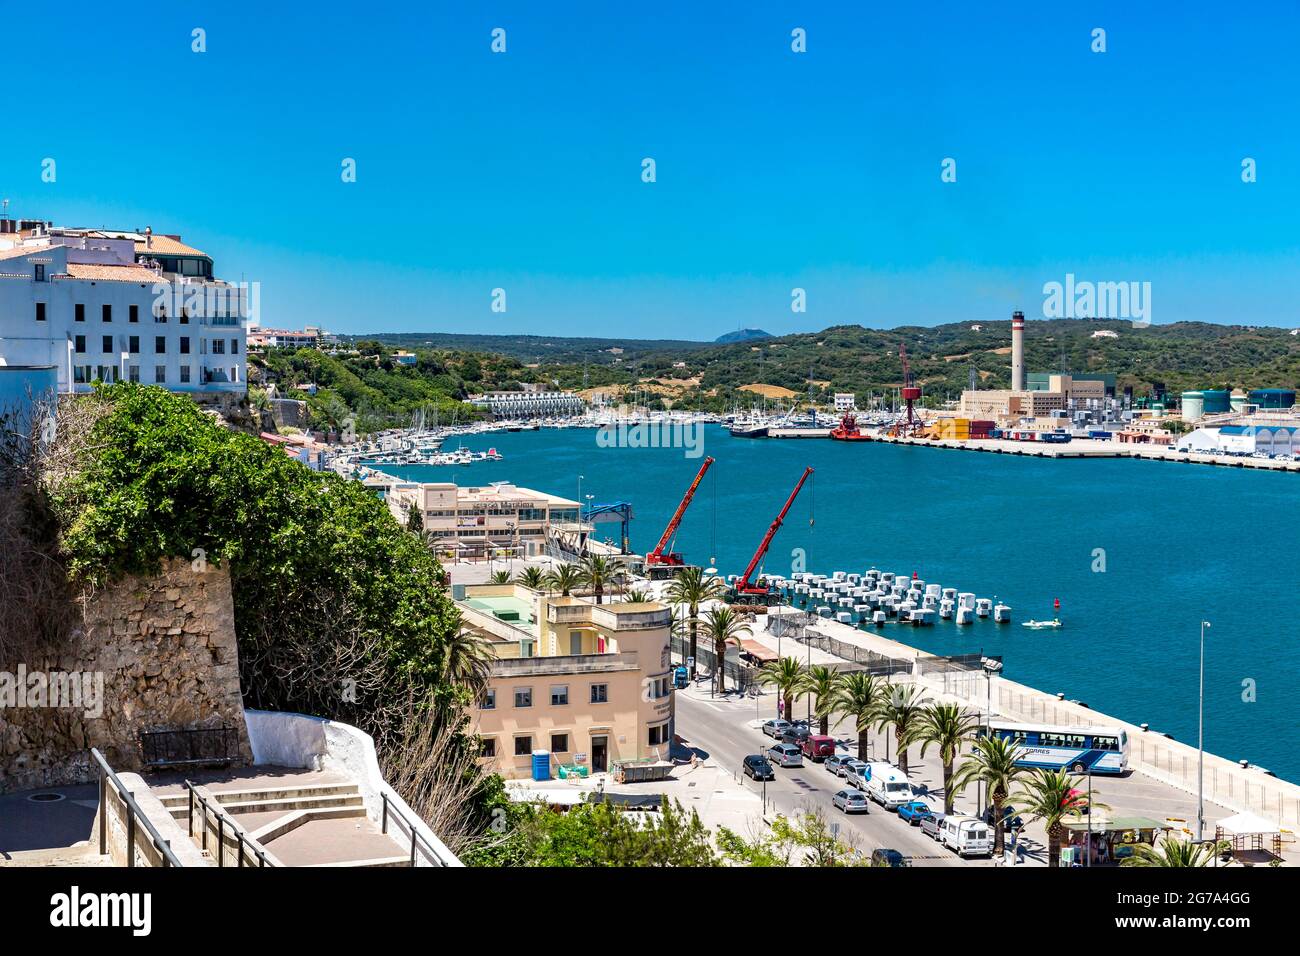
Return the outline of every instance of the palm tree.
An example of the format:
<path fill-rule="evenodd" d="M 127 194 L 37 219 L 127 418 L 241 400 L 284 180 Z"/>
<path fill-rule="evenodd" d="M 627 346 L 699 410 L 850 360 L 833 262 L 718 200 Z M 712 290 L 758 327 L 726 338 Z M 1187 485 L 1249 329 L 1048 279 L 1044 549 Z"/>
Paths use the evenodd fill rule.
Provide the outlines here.
<path fill-rule="evenodd" d="M 1167 835 L 1162 838 L 1158 847 L 1144 844 L 1135 844 L 1133 855 L 1122 861 L 1121 866 L 1148 867 L 1201 867 L 1209 865 L 1213 860 L 1216 854 L 1224 850 L 1224 842 L 1199 844 L 1177 839 L 1171 835 Z"/>
<path fill-rule="evenodd" d="M 716 606 L 705 611 L 702 621 L 705 633 L 713 642 L 715 662 L 714 670 L 716 691 L 720 694 L 724 692 L 725 681 L 724 674 L 726 649 L 728 644 L 739 645 L 741 636 L 751 633 L 751 628 L 732 608 L 725 606 Z"/>
<path fill-rule="evenodd" d="M 678 572 L 668 587 L 666 597 L 669 603 L 687 610 L 687 616 L 680 622 L 689 632 L 689 658 L 691 662 L 691 679 L 695 678 L 695 662 L 698 657 L 698 636 L 700 607 L 707 602 L 721 599 L 726 591 L 718 577 L 706 576 L 702 569 L 697 567 L 687 567 Z"/>
<path fill-rule="evenodd" d="M 486 689 L 494 657 L 487 641 L 477 633 L 465 627 L 457 614 L 451 622 L 451 635 L 446 644 L 441 677 L 446 681 L 467 688 L 475 699 Z"/>
<path fill-rule="evenodd" d="M 577 565 L 570 563 L 562 563 L 545 574 L 545 585 L 552 590 L 559 591 L 563 597 L 569 597 L 571 591 L 582 583 L 581 571 Z"/>
<path fill-rule="evenodd" d="M 651 599 L 648 593 L 642 590 L 634 589 L 627 593 L 625 600 L 630 603 L 648 603 Z"/>
<path fill-rule="evenodd" d="M 920 755 L 923 759 L 931 742 L 937 745 L 942 765 L 944 785 L 944 813 L 952 814 L 954 796 L 951 786 L 954 764 L 963 740 L 972 735 L 979 726 L 979 717 L 954 704 L 942 704 L 936 703 L 924 710 L 917 730 L 917 739 L 921 741 Z"/>
<path fill-rule="evenodd" d="M 499 570 L 492 572 L 490 579 L 490 583 L 494 585 L 503 585 L 510 584 L 512 580 L 509 570 Z"/>
<path fill-rule="evenodd" d="M 1080 817 L 1085 810 L 1090 810 L 1087 799 L 1078 794 L 1075 785 L 1078 781 L 1066 772 L 1039 769 L 1021 781 L 1021 789 L 1010 801 L 1014 809 L 1044 822 L 1048 838 L 1048 867 L 1059 867 L 1060 850 L 1065 828 L 1062 822 L 1068 817 Z"/>
<path fill-rule="evenodd" d="M 589 552 L 580 560 L 579 569 L 581 584 L 591 588 L 597 604 L 601 604 L 606 586 L 614 583 L 621 579 L 624 573 L 623 566 L 618 559 Z"/>
<path fill-rule="evenodd" d="M 803 691 L 806 679 L 802 664 L 792 657 L 784 657 L 778 661 L 766 663 L 760 670 L 757 679 L 761 686 L 775 686 L 783 701 L 783 717 L 787 720 L 793 720 L 792 708 L 795 697 Z"/>
<path fill-rule="evenodd" d="M 945 803 L 972 783 L 985 786 L 994 815 L 994 855 L 1001 855 L 1004 847 L 1004 820 L 1003 808 L 1014 783 L 1026 774 L 1027 770 L 1016 762 L 1023 756 L 1023 749 L 1008 740 L 997 736 L 976 738 L 974 750 L 968 755 L 952 779 L 945 787 Z"/>
<path fill-rule="evenodd" d="M 538 565 L 530 565 L 517 575 L 515 582 L 537 592 L 545 589 L 546 573 Z"/>
<path fill-rule="evenodd" d="M 897 746 L 899 767 L 905 776 L 908 772 L 907 746 L 915 740 L 927 699 L 914 685 L 887 685 L 888 691 L 877 711 L 876 720 L 879 730 L 892 725 Z"/>
<path fill-rule="evenodd" d="M 824 665 L 813 665 L 807 669 L 804 675 L 803 691 L 816 699 L 814 714 L 819 720 L 819 733 L 824 736 L 829 734 L 829 722 L 833 707 L 833 701 L 841 676 L 835 671 Z"/>
<path fill-rule="evenodd" d="M 832 711 L 835 715 L 852 718 L 858 737 L 858 759 L 865 761 L 868 757 L 869 732 L 874 723 L 886 686 L 878 683 L 872 675 L 862 672 L 849 672 L 841 676 L 840 683 L 833 697 Z"/>

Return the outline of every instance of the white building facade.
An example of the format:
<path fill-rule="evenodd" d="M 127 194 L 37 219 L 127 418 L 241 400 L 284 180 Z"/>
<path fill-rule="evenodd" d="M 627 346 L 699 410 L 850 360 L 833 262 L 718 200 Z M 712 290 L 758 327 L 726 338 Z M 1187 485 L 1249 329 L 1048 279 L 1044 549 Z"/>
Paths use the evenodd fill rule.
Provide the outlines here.
<path fill-rule="evenodd" d="M 17 229 L 7 220 L 0 229 L 0 365 L 52 365 L 57 368 L 60 393 L 91 391 L 95 382 L 133 381 L 196 395 L 246 392 L 245 323 L 253 306 L 247 288 L 213 279 L 211 258 L 171 236 L 50 227 L 46 222 Z"/>

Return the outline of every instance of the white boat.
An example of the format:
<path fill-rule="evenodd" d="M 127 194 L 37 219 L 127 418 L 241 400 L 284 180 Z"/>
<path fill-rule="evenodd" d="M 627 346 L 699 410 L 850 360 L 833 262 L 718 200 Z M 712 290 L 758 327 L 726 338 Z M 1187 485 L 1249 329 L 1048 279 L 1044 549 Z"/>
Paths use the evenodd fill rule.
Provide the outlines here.
<path fill-rule="evenodd" d="M 1054 628 L 1059 628 L 1063 626 L 1062 622 L 1058 618 L 1051 621 L 1040 621 L 1032 620 L 1021 623 L 1023 627 L 1035 629 Z"/>

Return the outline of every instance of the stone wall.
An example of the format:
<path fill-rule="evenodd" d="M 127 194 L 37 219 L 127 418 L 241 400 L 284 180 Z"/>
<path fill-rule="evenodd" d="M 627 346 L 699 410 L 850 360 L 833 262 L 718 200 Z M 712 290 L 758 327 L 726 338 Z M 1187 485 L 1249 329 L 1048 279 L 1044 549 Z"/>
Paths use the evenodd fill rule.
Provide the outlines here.
<path fill-rule="evenodd" d="M 0 792 L 95 780 L 88 749 L 98 747 L 116 772 L 141 769 L 140 733 L 145 731 L 229 726 L 237 731 L 242 764 L 252 763 L 239 683 L 232 599 L 228 573 L 211 565 L 196 573 L 187 561 L 172 561 L 157 578 L 128 578 L 95 595 L 87 604 L 84 625 L 58 653 L 46 659 L 21 662 L 27 673 L 91 675 L 78 706 L 52 706 L 54 699 L 33 699 L 29 675 L 23 702 L 6 701 L 0 683 Z M 3 665 L 13 689 L 19 663 Z M 102 699 L 93 692 L 102 679 Z"/>

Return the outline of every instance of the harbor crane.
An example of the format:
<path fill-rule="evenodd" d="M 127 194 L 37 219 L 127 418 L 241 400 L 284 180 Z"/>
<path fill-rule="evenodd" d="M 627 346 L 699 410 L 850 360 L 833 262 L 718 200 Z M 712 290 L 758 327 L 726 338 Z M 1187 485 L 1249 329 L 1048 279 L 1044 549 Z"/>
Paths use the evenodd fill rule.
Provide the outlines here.
<path fill-rule="evenodd" d="M 806 467 L 780 512 L 772 523 L 741 578 L 736 582 L 729 596 L 733 602 L 745 604 L 770 604 L 772 592 L 761 578 L 751 583 L 757 569 L 767 552 L 773 538 L 779 529 L 804 484 L 814 471 L 813 467 Z"/>
<path fill-rule="evenodd" d="M 675 573 L 675 569 L 686 566 L 681 554 L 671 550 L 680 523 L 702 480 L 716 460 L 711 456 L 705 458 L 695 478 L 686 491 L 677 508 L 654 549 L 646 555 L 644 564 L 647 575 L 652 579 L 661 579 L 665 576 L 664 572 L 673 569 L 670 573 Z M 658 576 L 651 572 L 653 568 L 664 569 Z"/>
<path fill-rule="evenodd" d="M 903 371 L 903 385 L 900 392 L 901 398 L 905 402 L 907 415 L 906 424 L 896 423 L 891 432 L 896 437 L 900 436 L 909 437 L 916 435 L 922 424 L 921 420 L 914 412 L 914 404 L 921 396 L 921 389 L 915 385 L 906 350 L 905 344 L 900 342 L 899 353 Z"/>

